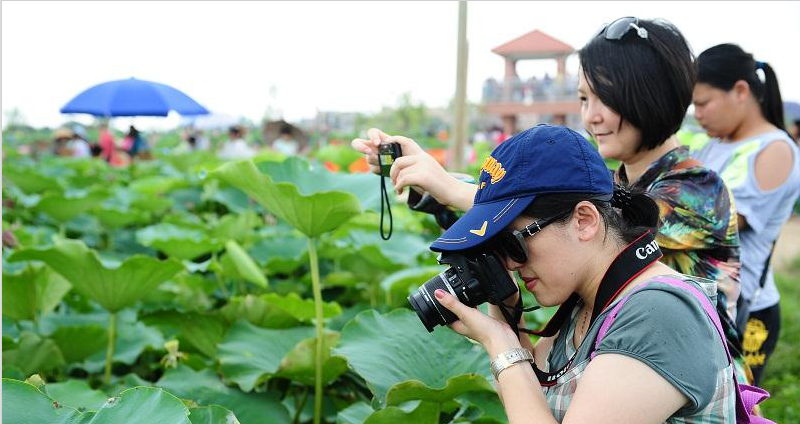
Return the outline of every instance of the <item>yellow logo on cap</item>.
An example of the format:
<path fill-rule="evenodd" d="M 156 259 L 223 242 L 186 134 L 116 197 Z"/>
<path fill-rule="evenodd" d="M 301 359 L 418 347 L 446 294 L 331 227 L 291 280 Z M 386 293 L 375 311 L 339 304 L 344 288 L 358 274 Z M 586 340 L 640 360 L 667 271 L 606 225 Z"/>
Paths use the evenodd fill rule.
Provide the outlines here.
<path fill-rule="evenodd" d="M 488 222 L 486 221 L 484 221 L 482 227 L 478 230 L 474 230 L 476 229 L 468 230 L 472 233 L 481 237 L 484 236 L 485 233 L 487 228 Z"/>
<path fill-rule="evenodd" d="M 506 173 L 505 169 L 502 166 L 502 164 L 492 157 L 488 156 L 482 165 L 481 170 L 482 172 L 486 172 L 491 178 L 491 184 L 494 184 L 498 182 L 503 178 Z"/>

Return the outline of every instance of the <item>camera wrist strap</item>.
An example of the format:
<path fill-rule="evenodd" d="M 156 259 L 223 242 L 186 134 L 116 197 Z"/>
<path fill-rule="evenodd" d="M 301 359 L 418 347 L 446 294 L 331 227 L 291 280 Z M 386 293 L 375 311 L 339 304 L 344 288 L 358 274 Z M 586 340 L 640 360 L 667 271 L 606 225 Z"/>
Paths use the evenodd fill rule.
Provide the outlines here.
<path fill-rule="evenodd" d="M 388 193 L 386 188 L 385 177 L 381 176 L 380 178 L 381 196 L 381 206 L 380 229 L 380 235 L 383 240 L 389 240 L 392 234 L 393 226 L 393 221 L 391 212 L 391 208 L 389 200 Z M 386 205 L 386 210 L 388 211 L 389 223 L 389 227 L 388 234 L 384 234 L 384 202 Z"/>
<path fill-rule="evenodd" d="M 592 326 L 599 314 L 610 305 L 617 296 L 623 290 L 638 276 L 653 264 L 663 257 L 652 233 L 648 231 L 625 247 L 612 262 L 602 279 L 597 291 L 591 317 L 588 328 Z M 532 334 L 544 337 L 551 337 L 558 333 L 569 318 L 580 299 L 574 292 L 558 309 L 542 330 L 536 331 L 525 328 L 519 328 L 518 324 L 523 312 L 535 309 L 537 307 L 523 309 L 522 305 L 521 296 L 513 308 L 503 305 L 499 305 L 506 321 L 517 334 L 522 333 Z M 562 368 L 553 372 L 540 371 L 535 364 L 531 364 L 539 382 L 543 386 L 550 386 L 569 369 L 579 349 L 576 346 L 576 351 Z"/>

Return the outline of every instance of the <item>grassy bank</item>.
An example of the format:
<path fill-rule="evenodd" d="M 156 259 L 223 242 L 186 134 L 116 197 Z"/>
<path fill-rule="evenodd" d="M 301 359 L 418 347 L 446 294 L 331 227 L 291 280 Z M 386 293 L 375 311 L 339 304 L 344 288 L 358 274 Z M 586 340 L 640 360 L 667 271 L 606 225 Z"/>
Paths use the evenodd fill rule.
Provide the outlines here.
<path fill-rule="evenodd" d="M 762 403 L 764 416 L 778 423 L 800 423 L 800 359 L 797 354 L 800 350 L 800 258 L 798 256 L 788 268 L 776 274 L 776 283 L 781 293 L 781 331 L 776 348 L 767 365 L 763 387 L 770 392 L 771 398 Z"/>

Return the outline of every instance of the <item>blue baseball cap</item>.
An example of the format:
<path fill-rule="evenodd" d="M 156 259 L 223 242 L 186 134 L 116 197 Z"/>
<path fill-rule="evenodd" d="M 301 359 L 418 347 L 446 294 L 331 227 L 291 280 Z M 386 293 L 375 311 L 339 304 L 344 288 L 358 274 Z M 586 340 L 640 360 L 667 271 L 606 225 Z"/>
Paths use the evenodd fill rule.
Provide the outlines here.
<path fill-rule="evenodd" d="M 584 193 L 607 194 L 609 201 L 613 194 L 613 177 L 598 152 L 586 139 L 576 132 L 565 127 L 541 124 L 509 138 L 497 147 L 482 165 L 473 207 L 469 210 L 429 247 L 434 251 L 453 251 L 471 248 L 488 240 L 512 222 L 539 194 L 554 193 Z"/>

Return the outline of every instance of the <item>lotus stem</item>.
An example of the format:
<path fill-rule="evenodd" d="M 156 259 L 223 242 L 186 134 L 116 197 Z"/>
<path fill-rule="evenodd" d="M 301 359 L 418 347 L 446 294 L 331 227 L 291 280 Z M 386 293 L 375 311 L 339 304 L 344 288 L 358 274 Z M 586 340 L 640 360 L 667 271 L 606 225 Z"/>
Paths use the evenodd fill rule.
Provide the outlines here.
<path fill-rule="evenodd" d="M 318 424 L 321 422 L 322 392 L 322 376 L 323 346 L 323 314 L 320 277 L 319 276 L 319 267 L 314 238 L 308 237 L 308 243 L 309 259 L 311 268 L 312 284 L 315 308 L 316 339 L 315 348 L 315 375 L 314 424 Z"/>
<path fill-rule="evenodd" d="M 105 364 L 104 381 L 105 385 L 110 385 L 111 375 L 111 369 L 113 360 L 114 348 L 115 331 L 116 323 L 116 313 L 110 313 L 109 317 L 108 334 L 108 341 Z"/>

